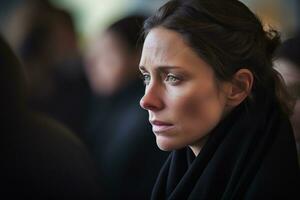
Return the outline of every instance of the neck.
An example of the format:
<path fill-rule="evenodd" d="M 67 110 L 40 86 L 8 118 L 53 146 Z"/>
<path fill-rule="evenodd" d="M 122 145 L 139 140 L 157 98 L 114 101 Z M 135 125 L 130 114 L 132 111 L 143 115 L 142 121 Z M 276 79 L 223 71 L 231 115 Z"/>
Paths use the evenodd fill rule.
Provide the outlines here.
<path fill-rule="evenodd" d="M 201 150 L 201 149 L 194 146 L 189 146 L 193 152 L 196 157 L 197 157 Z"/>
<path fill-rule="evenodd" d="M 208 136 L 207 134 L 206 136 L 205 136 L 198 141 L 197 143 L 190 145 L 189 144 L 189 148 L 191 148 L 191 149 L 196 157 L 197 157 L 203 147 L 207 140 Z"/>

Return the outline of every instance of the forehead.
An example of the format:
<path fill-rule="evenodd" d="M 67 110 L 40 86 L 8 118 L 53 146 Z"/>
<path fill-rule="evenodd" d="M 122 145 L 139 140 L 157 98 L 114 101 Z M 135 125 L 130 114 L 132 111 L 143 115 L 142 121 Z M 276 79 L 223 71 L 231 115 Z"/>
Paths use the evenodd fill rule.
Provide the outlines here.
<path fill-rule="evenodd" d="M 181 35 L 177 32 L 160 27 L 151 30 L 148 34 L 146 38 L 144 43 L 142 55 L 141 62 L 140 64 L 144 66 L 151 65 L 155 65 L 162 62 L 163 63 L 167 63 L 171 60 L 175 60 L 178 55 L 185 55 L 187 51 L 191 51 L 191 50 L 185 42 Z"/>
<path fill-rule="evenodd" d="M 201 76 L 212 77 L 214 73 L 212 67 L 207 63 L 186 43 L 181 35 L 177 32 L 160 27 L 151 30 L 148 34 L 145 40 L 141 59 L 140 64 L 140 69 L 152 70 L 156 70 L 162 67 L 168 67 L 166 66 L 176 67 L 177 70 L 182 70 L 188 72 L 191 74 L 197 74 L 197 76 Z"/>

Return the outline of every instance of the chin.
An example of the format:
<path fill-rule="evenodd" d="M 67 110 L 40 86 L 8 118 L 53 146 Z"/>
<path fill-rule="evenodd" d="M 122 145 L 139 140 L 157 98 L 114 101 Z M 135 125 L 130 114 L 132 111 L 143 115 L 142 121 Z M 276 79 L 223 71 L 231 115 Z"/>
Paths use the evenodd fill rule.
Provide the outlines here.
<path fill-rule="evenodd" d="M 159 149 L 163 151 L 171 151 L 185 147 L 181 145 L 175 143 L 174 139 L 166 138 L 162 138 L 158 136 L 157 138 L 156 136 L 156 142 Z"/>

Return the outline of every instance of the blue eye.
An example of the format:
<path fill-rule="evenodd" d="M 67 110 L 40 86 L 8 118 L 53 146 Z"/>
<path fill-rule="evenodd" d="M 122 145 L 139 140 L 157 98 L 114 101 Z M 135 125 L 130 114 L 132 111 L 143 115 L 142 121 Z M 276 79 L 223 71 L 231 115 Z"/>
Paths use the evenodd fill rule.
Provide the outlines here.
<path fill-rule="evenodd" d="M 145 85 L 149 85 L 151 78 L 149 74 L 142 74 L 142 79 Z"/>
<path fill-rule="evenodd" d="M 172 84 L 176 84 L 181 80 L 179 78 L 171 74 L 168 74 L 166 77 L 165 81 L 168 82 L 170 82 Z"/>

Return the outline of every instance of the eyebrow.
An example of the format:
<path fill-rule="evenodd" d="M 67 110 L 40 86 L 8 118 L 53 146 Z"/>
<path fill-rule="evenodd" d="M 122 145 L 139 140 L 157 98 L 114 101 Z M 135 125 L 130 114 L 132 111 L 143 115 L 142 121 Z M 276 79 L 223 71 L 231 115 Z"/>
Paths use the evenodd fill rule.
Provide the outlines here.
<path fill-rule="evenodd" d="M 178 66 L 159 66 L 155 68 L 158 69 L 160 71 L 162 71 L 170 69 L 177 69 L 181 67 Z M 145 67 L 143 66 L 139 66 L 139 69 L 143 71 L 147 71 Z"/>

